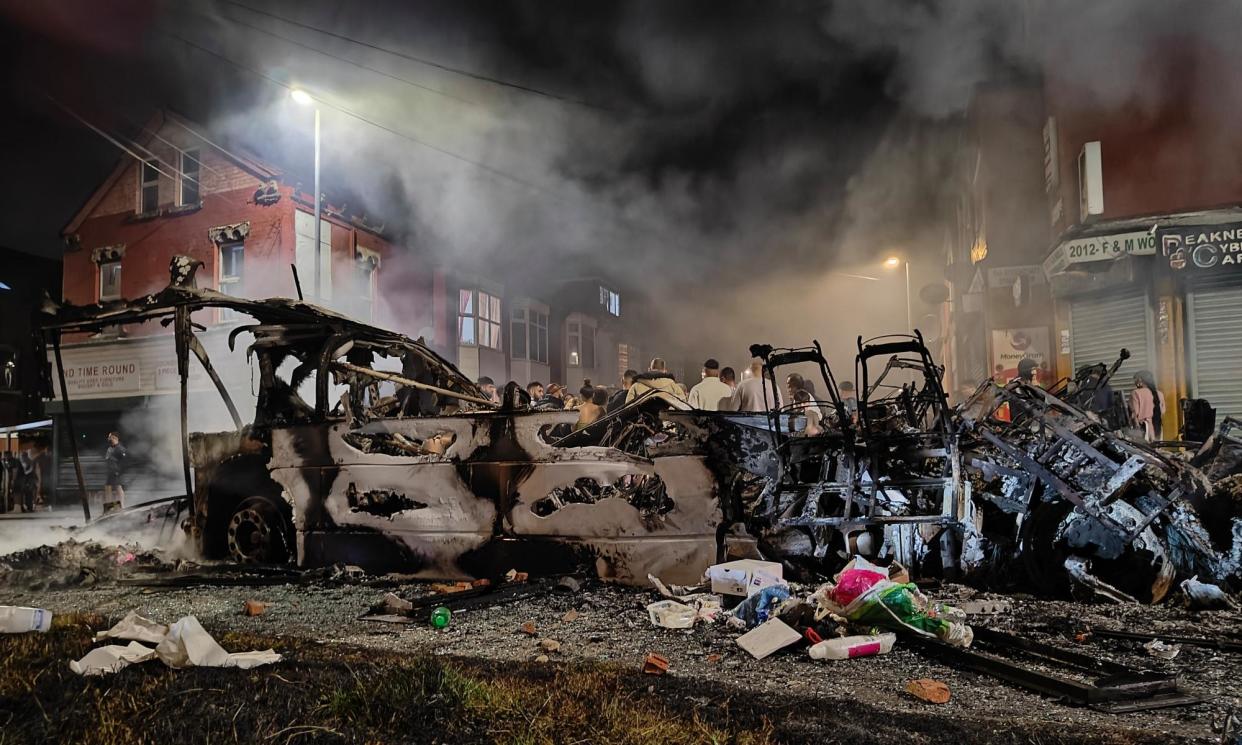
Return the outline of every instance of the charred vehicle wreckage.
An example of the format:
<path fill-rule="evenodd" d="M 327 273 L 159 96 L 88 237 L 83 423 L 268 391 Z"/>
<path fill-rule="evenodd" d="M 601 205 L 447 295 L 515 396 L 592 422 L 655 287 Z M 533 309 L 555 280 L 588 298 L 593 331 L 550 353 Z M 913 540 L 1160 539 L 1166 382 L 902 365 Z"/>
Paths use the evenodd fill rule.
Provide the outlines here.
<path fill-rule="evenodd" d="M 818 344 L 803 349 L 750 348 L 764 362 L 765 383 L 777 401 L 776 381 L 790 365 L 812 366 L 827 396 L 764 413 L 699 411 L 657 389 L 591 424 L 575 430 L 576 412 L 533 410 L 526 392 L 510 382 L 495 405 L 461 372 L 422 342 L 293 299 L 248 300 L 194 287 L 195 261 L 177 256 L 169 288 L 143 298 L 87 307 L 50 307 L 44 328 L 59 361 L 61 335 L 153 321 L 172 326 L 181 385 L 181 435 L 186 488 L 184 526 L 206 555 L 248 562 L 340 563 L 446 579 L 498 576 L 508 568 L 547 574 L 585 567 L 607 580 L 645 584 L 649 574 L 668 582 L 694 584 L 707 567 L 741 545 L 807 573 L 832 573 L 854 554 L 901 563 L 913 573 L 1038 588 L 1044 592 L 1079 591 L 1114 600 L 1160 601 L 1178 579 L 1195 578 L 1236 591 L 1242 584 L 1242 518 L 1232 466 L 1217 467 L 1215 483 L 1191 462 L 1237 463 L 1235 435 L 1226 427 L 1192 459 L 1125 438 L 1074 404 L 1081 388 L 1045 391 L 1025 383 L 985 384 L 957 408 L 948 406 L 941 373 L 919 334 L 859 341 L 856 364 L 857 406 L 843 398 Z M 217 307 L 251 319 L 230 331 L 229 347 L 247 335 L 258 386 L 255 418 L 246 425 L 195 334 L 194 312 Z M 186 414 L 186 382 L 192 354 L 215 384 L 236 425 L 232 432 L 189 433 Z M 822 428 L 798 429 L 810 405 L 822 412 Z"/>

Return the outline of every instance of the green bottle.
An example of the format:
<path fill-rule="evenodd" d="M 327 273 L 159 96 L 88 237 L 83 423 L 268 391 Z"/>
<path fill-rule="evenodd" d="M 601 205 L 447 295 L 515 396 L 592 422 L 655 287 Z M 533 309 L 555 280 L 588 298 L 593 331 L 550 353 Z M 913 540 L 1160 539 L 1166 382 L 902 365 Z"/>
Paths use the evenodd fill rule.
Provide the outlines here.
<path fill-rule="evenodd" d="M 447 607 L 439 606 L 434 609 L 431 614 L 430 621 L 432 626 L 437 629 L 443 629 L 449 625 L 451 618 L 451 612 Z"/>

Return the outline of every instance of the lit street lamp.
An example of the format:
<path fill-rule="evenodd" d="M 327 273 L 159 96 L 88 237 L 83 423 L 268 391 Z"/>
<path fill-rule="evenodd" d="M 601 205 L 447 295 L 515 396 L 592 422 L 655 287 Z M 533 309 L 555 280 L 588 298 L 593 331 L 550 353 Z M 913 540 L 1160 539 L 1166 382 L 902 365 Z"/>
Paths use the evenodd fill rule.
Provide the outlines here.
<path fill-rule="evenodd" d="M 909 261 L 900 258 L 896 256 L 891 256 L 884 261 L 885 268 L 893 269 L 904 264 L 905 284 L 905 298 L 907 321 L 907 328 L 912 331 L 913 327 L 911 311 L 910 288 Z"/>
<path fill-rule="evenodd" d="M 291 98 L 300 105 L 307 106 L 314 106 L 314 244 L 314 298 L 316 302 L 321 302 L 321 226 L 320 171 L 320 110 L 312 96 L 304 90 L 295 88 L 291 90 Z"/>

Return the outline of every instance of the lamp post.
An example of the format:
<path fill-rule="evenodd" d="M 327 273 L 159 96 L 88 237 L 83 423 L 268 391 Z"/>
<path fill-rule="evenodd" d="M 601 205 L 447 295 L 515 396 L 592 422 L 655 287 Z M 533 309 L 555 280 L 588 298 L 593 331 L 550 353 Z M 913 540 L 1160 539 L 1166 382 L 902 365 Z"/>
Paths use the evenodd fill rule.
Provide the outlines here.
<path fill-rule="evenodd" d="M 314 297 L 316 302 L 321 302 L 321 267 L 322 263 L 321 250 L 321 202 L 320 193 L 320 110 L 312 96 L 304 90 L 295 88 L 291 90 L 291 98 L 300 105 L 314 107 L 314 257 Z"/>
<path fill-rule="evenodd" d="M 910 288 L 909 261 L 900 258 L 896 256 L 891 256 L 884 261 L 885 268 L 894 269 L 900 265 L 904 265 L 905 285 L 905 298 L 907 322 L 907 329 L 913 330 L 911 309 Z"/>

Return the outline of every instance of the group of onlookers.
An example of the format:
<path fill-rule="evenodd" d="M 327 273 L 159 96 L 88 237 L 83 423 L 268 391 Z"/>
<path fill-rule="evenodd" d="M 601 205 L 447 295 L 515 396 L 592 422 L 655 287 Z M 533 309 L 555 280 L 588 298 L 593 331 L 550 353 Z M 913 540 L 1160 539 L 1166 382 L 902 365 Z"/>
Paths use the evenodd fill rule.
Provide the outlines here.
<path fill-rule="evenodd" d="M 804 434 L 816 434 L 823 430 L 823 417 L 831 415 L 827 404 L 816 396 L 813 383 L 797 374 L 788 375 L 783 392 L 764 371 L 762 361 L 756 358 L 743 370 L 740 382 L 734 368 L 722 365 L 713 357 L 702 364 L 700 380 L 691 386 L 676 380 L 663 358 L 652 358 L 647 371 L 625 370 L 616 389 L 595 386 L 587 379 L 576 395 L 558 383 L 530 382 L 526 387 L 530 408 L 539 411 L 575 410 L 580 414 L 574 429 L 585 427 L 646 395 L 654 393 L 671 396 L 687 403 L 694 409 L 710 411 L 765 412 L 780 410 L 787 402 L 796 405 L 790 413 L 797 416 Z M 856 416 L 857 406 L 852 384 L 844 382 L 839 387 L 849 415 Z M 478 380 L 479 388 L 495 402 L 499 404 L 499 394 L 493 380 L 487 376 Z"/>

